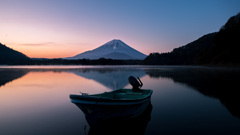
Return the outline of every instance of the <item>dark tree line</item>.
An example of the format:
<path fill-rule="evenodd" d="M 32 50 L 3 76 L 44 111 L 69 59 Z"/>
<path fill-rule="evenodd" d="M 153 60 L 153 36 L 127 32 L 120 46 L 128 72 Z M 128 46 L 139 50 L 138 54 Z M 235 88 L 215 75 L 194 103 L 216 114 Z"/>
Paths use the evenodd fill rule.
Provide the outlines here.
<path fill-rule="evenodd" d="M 141 60 L 117 60 L 101 58 L 96 60 L 84 59 L 73 60 L 61 59 L 44 59 L 36 60 L 32 60 L 27 64 L 32 65 L 139 65 L 143 64 L 143 61 Z"/>

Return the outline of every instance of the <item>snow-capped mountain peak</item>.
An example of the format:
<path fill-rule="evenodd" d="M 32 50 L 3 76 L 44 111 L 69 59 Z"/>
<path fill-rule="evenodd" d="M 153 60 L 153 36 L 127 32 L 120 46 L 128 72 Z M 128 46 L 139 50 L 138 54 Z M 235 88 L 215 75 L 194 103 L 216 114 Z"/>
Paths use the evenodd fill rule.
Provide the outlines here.
<path fill-rule="evenodd" d="M 147 56 L 146 55 L 134 49 L 128 45 L 126 44 L 122 41 L 118 39 L 114 39 L 93 50 L 82 53 L 77 55 L 73 57 L 67 58 L 70 59 L 84 59 L 82 58 L 91 59 L 107 58 L 116 59 L 143 59 Z"/>
<path fill-rule="evenodd" d="M 113 40 L 112 40 L 101 46 L 107 46 L 113 49 L 123 48 L 124 47 L 129 46 L 127 45 L 123 42 L 121 40 L 115 39 Z"/>

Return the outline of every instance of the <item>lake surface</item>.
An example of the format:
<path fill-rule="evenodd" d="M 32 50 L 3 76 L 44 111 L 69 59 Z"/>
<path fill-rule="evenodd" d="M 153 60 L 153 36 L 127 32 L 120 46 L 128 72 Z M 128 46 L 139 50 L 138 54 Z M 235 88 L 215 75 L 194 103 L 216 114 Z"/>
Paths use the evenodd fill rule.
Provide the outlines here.
<path fill-rule="evenodd" d="M 48 135 L 59 134 L 78 135 L 93 134 L 92 129 L 87 122 L 84 113 L 74 104 L 70 102 L 69 94 L 80 94 L 80 92 L 91 94 L 106 92 L 122 88 L 131 88 L 128 82 L 128 77 L 131 75 L 136 77 L 140 77 L 143 83 L 143 89 L 153 89 L 151 101 L 151 105 L 141 117 L 130 121 L 126 121 L 126 125 L 139 128 L 133 128 L 138 134 L 153 135 L 173 135 L 177 134 L 192 135 L 200 134 L 209 135 L 240 135 L 240 113 L 239 109 L 240 105 L 239 84 L 240 69 L 236 68 L 197 67 L 185 66 L 13 66 L 2 66 L 0 69 L 0 135 Z M 130 134 L 129 127 L 124 126 L 124 122 L 119 125 L 117 120 L 111 124 L 115 124 L 126 134 Z"/>

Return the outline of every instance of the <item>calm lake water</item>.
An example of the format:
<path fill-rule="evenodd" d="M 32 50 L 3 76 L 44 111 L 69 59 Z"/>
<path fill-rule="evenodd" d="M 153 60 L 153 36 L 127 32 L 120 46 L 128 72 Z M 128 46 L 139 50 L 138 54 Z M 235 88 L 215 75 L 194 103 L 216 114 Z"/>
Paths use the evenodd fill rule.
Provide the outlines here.
<path fill-rule="evenodd" d="M 151 105 L 141 117 L 130 122 L 126 121 L 126 125 L 139 128 L 132 128 L 138 130 L 137 134 L 154 135 L 173 135 L 177 134 L 192 135 L 200 134 L 203 135 L 240 135 L 240 113 L 239 109 L 240 105 L 239 85 L 240 69 L 236 68 L 199 67 L 171 66 L 19 66 L 15 67 L 9 66 L 2 67 L 0 69 L 0 134 L 3 135 L 62 135 L 79 135 L 92 134 L 92 130 L 87 121 L 83 113 L 75 104 L 71 103 L 69 96 L 71 94 L 80 94 L 80 92 L 91 94 L 95 94 L 122 88 L 131 88 L 128 82 L 128 77 L 131 75 L 136 77 L 140 77 L 143 83 L 143 89 L 153 89 L 153 94 L 151 100 Z M 128 127 L 124 126 L 124 122 L 120 126 L 117 121 L 112 123 L 112 125 L 116 124 L 125 134 L 131 133 Z M 107 131 L 109 127 L 105 127 Z"/>

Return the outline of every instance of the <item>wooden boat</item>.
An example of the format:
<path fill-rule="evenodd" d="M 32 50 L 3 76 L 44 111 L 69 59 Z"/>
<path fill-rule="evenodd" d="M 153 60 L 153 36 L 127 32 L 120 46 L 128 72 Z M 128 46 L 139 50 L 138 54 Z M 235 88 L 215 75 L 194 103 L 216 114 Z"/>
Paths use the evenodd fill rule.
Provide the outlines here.
<path fill-rule="evenodd" d="M 120 89 L 109 92 L 105 92 L 100 94 L 87 95 L 89 94 L 75 95 L 70 95 L 71 102 L 75 104 L 83 111 L 86 116 L 94 117 L 98 119 L 100 118 L 104 119 L 117 118 L 130 118 L 135 117 L 139 115 L 145 110 L 150 103 L 151 96 L 152 94 L 152 90 L 146 89 L 139 89 L 142 85 L 142 83 L 138 77 L 140 83 L 134 78 L 129 77 L 129 81 L 132 86 L 133 84 L 133 89 Z"/>

